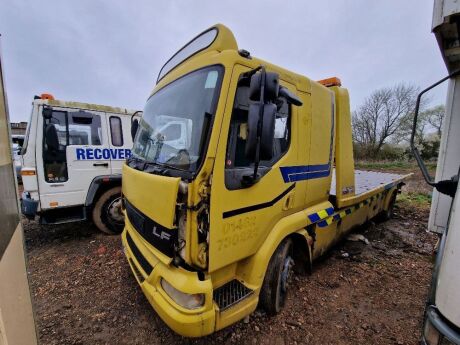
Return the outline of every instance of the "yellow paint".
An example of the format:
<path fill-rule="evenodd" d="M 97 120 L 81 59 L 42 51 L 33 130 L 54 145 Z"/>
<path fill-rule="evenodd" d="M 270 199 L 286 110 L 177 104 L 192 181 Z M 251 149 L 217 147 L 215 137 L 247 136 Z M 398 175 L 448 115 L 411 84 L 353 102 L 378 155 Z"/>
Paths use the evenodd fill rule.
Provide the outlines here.
<path fill-rule="evenodd" d="M 176 202 L 180 179 L 151 174 L 144 173 L 129 167 L 125 164 L 122 169 L 123 177 L 122 191 L 127 200 L 144 214 L 163 226 L 167 228 L 172 228 L 175 226 L 174 219 Z"/>
<path fill-rule="evenodd" d="M 173 259 L 163 254 L 137 232 L 127 218 L 122 240 L 130 265 L 143 291 L 156 312 L 174 331 L 185 336 L 196 337 L 209 334 L 242 319 L 256 308 L 266 269 L 274 251 L 287 236 L 292 236 L 308 258 L 315 258 L 321 255 L 353 227 L 362 223 L 387 207 L 389 199 L 378 198 L 347 215 L 344 207 L 355 205 L 379 193 L 392 194 L 398 188 L 396 184 L 385 192 L 384 186 L 354 197 L 354 169 L 351 139 L 351 123 L 347 90 L 339 86 L 326 87 L 310 79 L 254 57 L 248 59 L 241 56 L 235 39 L 230 29 L 218 24 L 219 35 L 209 47 L 181 63 L 167 74 L 155 87 L 153 94 L 173 81 L 199 68 L 218 64 L 224 68 L 221 90 L 207 148 L 202 166 L 193 179 L 186 182 L 188 187 L 186 205 L 179 205 L 185 217 L 182 257 L 186 264 L 178 267 L 172 263 Z M 237 85 L 241 74 L 262 64 L 279 75 L 281 84 L 299 97 L 304 105 L 291 108 L 290 146 L 288 150 L 257 183 L 247 188 L 229 190 L 224 183 L 228 134 Z M 125 165 L 123 169 L 123 193 L 126 200 L 154 221 L 169 229 L 177 229 L 178 206 L 177 202 L 180 179 L 141 172 Z M 240 302 L 222 311 L 213 300 L 213 291 L 236 278 L 253 292 Z M 201 293 L 205 295 L 205 304 L 197 310 L 186 310 L 171 299 L 163 290 L 159 282 L 162 277 L 179 291 L 190 294 Z M 279 167 L 327 166 L 328 175 L 317 178 L 285 183 Z M 200 243 L 198 213 L 201 206 L 209 209 L 209 232 L 206 239 Z M 142 257 L 154 268 L 148 275 L 125 240 L 128 232 Z M 329 196 L 334 162 L 337 174 L 337 190 L 341 191 L 335 200 Z M 318 222 L 309 220 L 313 213 L 326 224 L 320 228 Z M 233 211 L 266 204 L 271 205 L 238 213 Z M 333 209 L 340 215 L 341 221 L 334 221 L 329 212 Z M 338 85 L 335 79 L 325 85 Z M 309 233 L 316 232 L 316 243 Z M 193 267 L 194 271 L 182 267 Z"/>
<path fill-rule="evenodd" d="M 338 172 L 336 180 L 336 185 L 337 207 L 344 207 L 343 199 L 355 196 L 355 179 L 354 166 L 353 147 L 351 137 L 352 137 L 350 109 L 348 92 L 346 89 L 335 86 L 331 88 L 335 92 L 336 106 L 336 121 L 337 125 L 336 136 L 336 142 L 335 147 L 336 151 L 335 155 L 336 169 Z"/>

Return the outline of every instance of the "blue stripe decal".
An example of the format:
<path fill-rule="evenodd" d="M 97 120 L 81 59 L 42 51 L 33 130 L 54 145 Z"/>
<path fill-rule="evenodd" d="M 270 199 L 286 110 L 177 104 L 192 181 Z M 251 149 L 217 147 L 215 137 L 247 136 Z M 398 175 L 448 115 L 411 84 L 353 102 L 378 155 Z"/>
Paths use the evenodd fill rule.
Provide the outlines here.
<path fill-rule="evenodd" d="M 317 178 L 326 177 L 330 175 L 330 164 L 326 164 L 322 165 L 316 165 L 298 166 L 294 166 L 280 167 L 281 174 L 285 183 L 313 179 Z"/>
<path fill-rule="evenodd" d="M 320 227 L 327 227 L 328 225 L 326 221 L 324 220 L 318 223 L 319 228 Z"/>
<path fill-rule="evenodd" d="M 329 216 L 333 214 L 334 212 L 334 208 L 332 207 L 328 208 L 327 207 L 326 212 L 327 212 Z"/>
<path fill-rule="evenodd" d="M 308 216 L 311 222 L 314 223 L 320 220 L 321 219 L 317 213 L 314 213 Z"/>

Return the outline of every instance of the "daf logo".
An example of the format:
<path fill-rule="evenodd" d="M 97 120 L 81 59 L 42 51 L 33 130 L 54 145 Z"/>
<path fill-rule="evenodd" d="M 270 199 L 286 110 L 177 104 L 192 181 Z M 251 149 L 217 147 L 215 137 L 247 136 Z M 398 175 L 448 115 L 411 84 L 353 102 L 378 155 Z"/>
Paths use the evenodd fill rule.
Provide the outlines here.
<path fill-rule="evenodd" d="M 159 232 L 156 226 L 154 226 L 152 232 L 153 235 L 161 239 L 161 240 L 165 239 L 169 241 L 171 237 L 171 234 L 169 234 L 166 232 L 160 230 Z"/>

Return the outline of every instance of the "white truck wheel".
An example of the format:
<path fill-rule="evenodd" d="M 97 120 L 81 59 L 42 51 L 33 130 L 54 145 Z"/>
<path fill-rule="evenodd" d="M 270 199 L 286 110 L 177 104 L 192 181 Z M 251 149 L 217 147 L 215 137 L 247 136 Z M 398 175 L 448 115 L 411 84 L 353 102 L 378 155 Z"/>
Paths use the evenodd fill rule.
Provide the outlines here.
<path fill-rule="evenodd" d="M 109 234 L 119 234 L 123 229 L 124 223 L 124 219 L 121 207 L 122 202 L 121 195 L 121 187 L 119 186 L 108 190 L 101 195 L 95 204 L 92 213 L 92 217 L 93 221 L 100 231 Z"/>

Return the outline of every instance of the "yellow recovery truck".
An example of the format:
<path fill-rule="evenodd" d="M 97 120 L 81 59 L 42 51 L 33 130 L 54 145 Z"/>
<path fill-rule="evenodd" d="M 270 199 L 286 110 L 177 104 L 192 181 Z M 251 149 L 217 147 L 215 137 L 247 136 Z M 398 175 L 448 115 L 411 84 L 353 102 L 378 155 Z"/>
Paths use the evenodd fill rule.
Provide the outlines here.
<path fill-rule="evenodd" d="M 146 104 L 141 121 L 133 120 L 132 133 L 135 137 L 132 155 L 123 167 L 123 207 L 126 219 L 122 240 L 125 252 L 135 277 L 152 306 L 169 327 L 181 335 L 192 337 L 204 336 L 232 324 L 253 312 L 258 304 L 270 314 L 275 314 L 283 307 L 292 270 L 309 273 L 313 261 L 353 228 L 376 216 L 390 217 L 397 193 L 407 176 L 354 170 L 349 102 L 348 92 L 336 77 L 318 82 L 251 56 L 246 50 L 239 50 L 232 32 L 223 25 L 216 25 L 197 36 L 174 55 L 161 69 L 156 86 Z"/>

